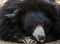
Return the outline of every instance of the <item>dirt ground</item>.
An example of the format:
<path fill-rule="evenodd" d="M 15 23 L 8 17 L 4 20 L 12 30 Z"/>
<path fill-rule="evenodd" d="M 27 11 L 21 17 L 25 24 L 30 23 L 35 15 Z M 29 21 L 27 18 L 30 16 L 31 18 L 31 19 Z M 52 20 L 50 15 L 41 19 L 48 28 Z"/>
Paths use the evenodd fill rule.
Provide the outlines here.
<path fill-rule="evenodd" d="M 21 43 L 14 43 L 8 42 L 0 41 L 0 44 L 23 44 Z M 44 43 L 47 44 L 60 44 L 60 40 L 57 41 L 48 43 Z"/>

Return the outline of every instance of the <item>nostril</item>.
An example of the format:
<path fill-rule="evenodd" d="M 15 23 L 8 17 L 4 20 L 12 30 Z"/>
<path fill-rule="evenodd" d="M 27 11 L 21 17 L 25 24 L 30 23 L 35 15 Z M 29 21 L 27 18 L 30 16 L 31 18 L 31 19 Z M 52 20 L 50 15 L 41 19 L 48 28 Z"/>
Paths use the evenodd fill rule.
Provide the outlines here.
<path fill-rule="evenodd" d="M 45 36 L 38 36 L 39 42 L 43 43 L 45 40 Z"/>

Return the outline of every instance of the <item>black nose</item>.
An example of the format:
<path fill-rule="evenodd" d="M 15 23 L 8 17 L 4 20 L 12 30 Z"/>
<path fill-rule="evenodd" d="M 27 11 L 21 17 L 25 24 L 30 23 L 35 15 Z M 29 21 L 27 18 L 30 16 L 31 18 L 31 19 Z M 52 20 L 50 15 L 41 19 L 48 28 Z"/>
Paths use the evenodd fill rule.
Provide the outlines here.
<path fill-rule="evenodd" d="M 40 36 L 42 35 L 38 36 L 39 42 L 43 43 L 45 40 L 45 36 Z"/>

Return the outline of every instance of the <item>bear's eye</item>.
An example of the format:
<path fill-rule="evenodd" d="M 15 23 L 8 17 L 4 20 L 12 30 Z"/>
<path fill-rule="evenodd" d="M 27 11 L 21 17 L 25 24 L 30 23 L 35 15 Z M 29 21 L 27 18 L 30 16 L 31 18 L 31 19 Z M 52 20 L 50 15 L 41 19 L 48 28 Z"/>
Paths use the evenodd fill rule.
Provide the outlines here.
<path fill-rule="evenodd" d="M 33 32 L 36 26 L 37 25 L 25 25 L 24 28 L 25 31 L 31 33 Z"/>

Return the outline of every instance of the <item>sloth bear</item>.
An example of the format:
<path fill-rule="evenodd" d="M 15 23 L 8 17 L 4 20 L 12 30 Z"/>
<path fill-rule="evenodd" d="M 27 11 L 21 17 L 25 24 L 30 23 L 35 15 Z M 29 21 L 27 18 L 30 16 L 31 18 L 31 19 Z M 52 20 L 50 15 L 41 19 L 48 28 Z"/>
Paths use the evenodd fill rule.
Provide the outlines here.
<path fill-rule="evenodd" d="M 60 38 L 60 29 L 59 31 L 60 27 L 60 22 L 59 18 L 60 20 L 60 15 L 59 11 L 60 11 L 59 5 L 56 4 L 55 0 L 15 0 L 11 1 L 13 0 L 8 0 L 8 2 L 6 2 L 4 6 L 0 9 L 0 39 L 5 40 L 9 40 L 7 41 L 11 40 L 16 41 L 14 40 L 18 41 L 16 40 L 21 39 L 25 36 L 33 36 L 33 38 L 34 38 L 39 42 L 44 42 L 45 41 L 46 42 L 56 40 Z"/>

